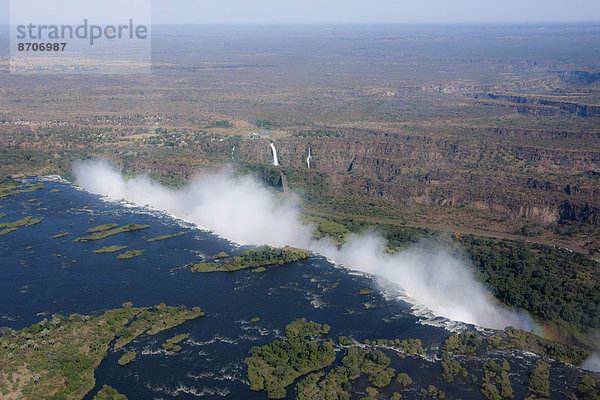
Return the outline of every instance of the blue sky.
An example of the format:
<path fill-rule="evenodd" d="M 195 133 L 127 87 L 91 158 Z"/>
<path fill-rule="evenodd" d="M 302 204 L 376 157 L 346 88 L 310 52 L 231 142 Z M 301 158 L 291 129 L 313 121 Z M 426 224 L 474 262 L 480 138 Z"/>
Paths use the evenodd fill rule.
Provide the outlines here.
<path fill-rule="evenodd" d="M 154 23 L 191 24 L 195 23 L 232 24 L 309 24 L 320 23 L 327 24 L 350 23 L 434 23 L 438 24 L 471 23 L 518 23 L 571 22 L 600 22 L 600 0 L 164 0 L 152 0 L 152 15 Z M 8 23 L 8 8 L 9 0 L 0 0 L 0 23 Z M 51 5 L 56 2 L 46 0 L 46 4 Z"/>

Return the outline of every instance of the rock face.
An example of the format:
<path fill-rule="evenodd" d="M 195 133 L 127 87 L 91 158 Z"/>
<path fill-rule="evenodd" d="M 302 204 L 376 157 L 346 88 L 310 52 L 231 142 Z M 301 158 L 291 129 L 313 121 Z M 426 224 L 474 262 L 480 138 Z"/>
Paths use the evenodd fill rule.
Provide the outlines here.
<path fill-rule="evenodd" d="M 511 107 L 521 114 L 539 115 L 548 116 L 565 114 L 583 117 L 596 117 L 600 116 L 600 106 L 580 104 L 571 102 L 557 101 L 531 97 L 504 95 L 487 94 L 482 96 L 494 100 L 499 100 L 507 103 L 506 106 Z M 596 79 L 591 76 L 590 79 Z"/>
<path fill-rule="evenodd" d="M 333 194 L 364 194 L 378 198 L 428 204 L 470 207 L 543 223 L 574 221 L 599 225 L 600 175 L 600 149 L 592 146 L 575 149 L 562 145 L 566 134 L 536 131 L 534 136 L 523 130 L 508 130 L 511 141 L 505 141 L 507 131 L 495 129 L 467 133 L 463 138 L 456 135 L 445 137 L 422 135 L 369 133 L 338 138 L 284 138 L 276 140 L 280 165 L 307 171 L 306 158 L 309 144 L 312 151 L 311 172 L 322 173 Z M 269 142 L 265 140 L 240 140 L 236 145 L 236 159 L 244 163 L 272 163 Z M 552 146 L 530 143 L 532 138 L 551 142 Z M 571 176 L 586 177 L 572 181 Z M 575 141 L 586 140 L 576 136 Z"/>

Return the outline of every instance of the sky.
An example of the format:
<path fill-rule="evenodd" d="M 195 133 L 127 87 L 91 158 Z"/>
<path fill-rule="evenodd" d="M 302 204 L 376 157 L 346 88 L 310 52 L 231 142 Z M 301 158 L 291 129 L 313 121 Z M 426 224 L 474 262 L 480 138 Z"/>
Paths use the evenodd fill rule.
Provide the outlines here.
<path fill-rule="evenodd" d="M 152 2 L 152 16 L 154 24 L 373 24 L 408 23 L 412 24 L 503 23 L 521 23 L 600 22 L 600 0 L 147 0 Z M 9 23 L 9 0 L 0 0 L 0 23 Z M 45 4 L 53 6 L 66 0 L 44 0 Z M 32 7 L 31 14 L 44 13 L 43 7 Z M 71 0 L 76 4 L 81 4 L 87 0 Z M 93 0 L 103 5 L 104 1 Z M 13 0 L 21 2 L 30 0 Z M 132 2 L 127 0 L 120 3 Z"/>

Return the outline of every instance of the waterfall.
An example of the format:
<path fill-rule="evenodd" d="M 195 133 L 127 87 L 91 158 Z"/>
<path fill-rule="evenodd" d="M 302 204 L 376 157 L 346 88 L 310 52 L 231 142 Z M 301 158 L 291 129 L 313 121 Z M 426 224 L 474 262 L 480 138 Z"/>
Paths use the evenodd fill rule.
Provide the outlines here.
<path fill-rule="evenodd" d="M 273 142 L 270 142 L 270 146 L 272 150 L 273 158 L 273 165 L 278 166 L 279 166 L 278 158 L 277 156 L 277 152 Z"/>
<path fill-rule="evenodd" d="M 310 162 L 312 158 L 311 150 L 311 146 L 309 144 L 308 155 L 306 159 L 308 169 L 310 169 Z"/>
<path fill-rule="evenodd" d="M 234 160 L 235 145 L 234 145 L 231 152 L 231 159 Z"/>

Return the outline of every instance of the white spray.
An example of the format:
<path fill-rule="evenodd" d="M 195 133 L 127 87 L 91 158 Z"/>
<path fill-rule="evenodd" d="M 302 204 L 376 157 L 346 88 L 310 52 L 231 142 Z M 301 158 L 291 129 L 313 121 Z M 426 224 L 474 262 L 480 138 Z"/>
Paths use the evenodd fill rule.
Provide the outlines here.
<path fill-rule="evenodd" d="M 308 169 L 310 169 L 310 162 L 312 158 L 311 150 L 311 146 L 309 144 L 308 155 L 306 161 Z"/>
<path fill-rule="evenodd" d="M 508 325 L 524 329 L 531 329 L 531 322 L 524 314 L 507 309 L 498 303 L 484 287 L 474 279 L 470 270 L 463 261 L 440 249 L 433 250 L 416 247 L 396 254 L 385 253 L 385 240 L 373 232 L 350 236 L 340 249 L 328 240 L 317 240 L 313 238 L 314 227 L 301 223 L 298 199 L 292 196 L 282 199 L 266 188 L 255 178 L 248 176 L 237 177 L 225 169 L 218 174 L 197 176 L 185 189 L 173 190 L 161 186 L 144 175 L 126 181 L 111 165 L 103 161 L 74 162 L 73 168 L 77 183 L 86 190 L 117 200 L 124 198 L 139 205 L 147 204 L 154 209 L 163 210 L 181 218 L 212 230 L 216 233 L 242 244 L 267 244 L 275 246 L 289 245 L 310 249 L 352 269 L 373 274 L 384 284 L 390 284 L 401 287 L 415 302 L 425 306 L 436 314 L 455 320 L 492 328 L 503 328 Z"/>
<path fill-rule="evenodd" d="M 275 166 L 279 166 L 278 158 L 277 155 L 277 151 L 275 147 L 273 142 L 270 142 L 270 146 L 272 150 L 273 160 L 273 165 Z"/>

